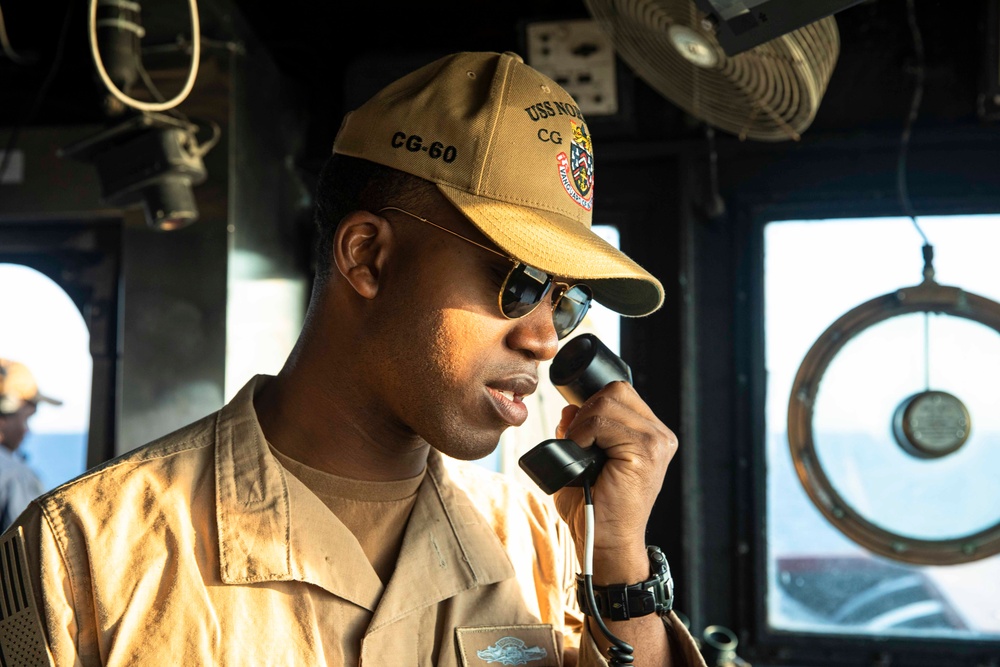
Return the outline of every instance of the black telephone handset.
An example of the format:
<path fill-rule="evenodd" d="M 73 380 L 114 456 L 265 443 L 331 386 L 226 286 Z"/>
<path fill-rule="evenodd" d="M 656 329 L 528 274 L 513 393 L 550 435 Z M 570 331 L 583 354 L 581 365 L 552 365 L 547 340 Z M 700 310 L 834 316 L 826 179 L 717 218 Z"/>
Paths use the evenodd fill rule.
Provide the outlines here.
<path fill-rule="evenodd" d="M 610 382 L 621 381 L 632 383 L 631 371 L 628 365 L 593 334 L 581 334 L 565 344 L 554 358 L 550 368 L 550 378 L 555 387 L 570 404 L 579 406 Z M 606 459 L 604 452 L 597 444 L 585 449 L 570 439 L 548 439 L 537 445 L 519 458 L 519 466 L 545 492 L 550 495 L 566 486 L 582 486 L 585 479 L 592 484 L 597 478 Z"/>

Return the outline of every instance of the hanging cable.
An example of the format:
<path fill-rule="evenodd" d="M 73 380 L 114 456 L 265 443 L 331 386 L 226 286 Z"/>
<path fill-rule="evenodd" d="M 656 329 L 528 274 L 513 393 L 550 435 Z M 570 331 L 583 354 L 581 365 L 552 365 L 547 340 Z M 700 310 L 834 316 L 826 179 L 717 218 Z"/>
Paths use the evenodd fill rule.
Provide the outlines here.
<path fill-rule="evenodd" d="M 219 124 L 210 118 L 204 120 L 211 128 L 212 134 L 207 141 L 191 148 L 192 154 L 203 157 L 215 147 L 220 140 L 222 132 Z M 145 86 L 154 99 L 162 103 L 165 99 L 161 92 L 155 84 L 140 59 L 136 66 L 137 73 Z M 197 131 L 199 125 L 178 109 L 169 109 L 170 114 L 190 125 L 193 133 Z"/>
<path fill-rule="evenodd" d="M 188 0 L 190 10 L 192 33 L 192 59 L 187 79 L 181 91 L 171 100 L 150 103 L 134 99 L 120 90 L 110 77 L 104 65 L 98 45 L 97 23 L 97 11 L 99 0 L 90 0 L 88 23 L 88 30 L 91 53 L 99 76 L 105 86 L 112 95 L 124 104 L 137 110 L 154 112 L 163 111 L 176 107 L 188 97 L 196 81 L 199 67 L 201 47 L 199 14 L 196 0 Z"/>
<path fill-rule="evenodd" d="M 704 206 L 704 213 L 709 221 L 720 221 L 726 213 L 726 207 L 725 202 L 720 193 L 718 169 L 718 153 L 716 143 L 715 129 L 709 124 L 704 125 L 708 154 L 708 184 L 707 201 Z"/>
<path fill-rule="evenodd" d="M 897 165 L 897 186 L 899 199 L 904 215 L 910 218 L 915 228 L 922 238 L 926 247 L 930 246 L 929 241 L 917 222 L 908 191 L 906 166 L 909 152 L 909 145 L 913 127 L 917 119 L 924 91 L 925 67 L 924 45 L 921 32 L 917 23 L 914 6 L 914 0 L 907 0 L 907 13 L 909 26 L 913 43 L 915 61 L 913 69 L 915 83 L 909 111 L 905 121 L 900 143 L 900 148 Z"/>
<path fill-rule="evenodd" d="M 594 619 L 601 631 L 611 644 L 609 651 L 609 664 L 613 666 L 629 665 L 634 663 L 633 647 L 613 634 L 604 622 L 599 612 L 593 588 L 593 549 L 594 511 L 592 494 L 589 480 L 584 478 L 583 487 L 585 499 L 585 545 L 583 571 L 587 598 L 591 610 L 595 610 Z"/>
<path fill-rule="evenodd" d="M 0 48 L 9 60 L 17 64 L 22 65 L 30 64 L 32 59 L 19 54 L 13 49 L 8 36 L 2 7 L 0 7 Z"/>
<path fill-rule="evenodd" d="M 930 371 L 929 367 L 930 361 L 929 345 L 930 341 L 929 324 L 929 319 L 930 313 L 925 310 L 924 315 L 924 371 L 925 391 L 930 391 Z"/>
<path fill-rule="evenodd" d="M 924 260 L 923 275 L 925 280 L 932 280 L 934 276 L 933 261 L 933 247 L 917 221 L 909 195 L 906 174 L 906 164 L 912 130 L 918 116 L 924 90 L 925 68 L 925 56 L 922 36 L 915 14 L 914 0 L 907 0 L 907 17 L 915 55 L 914 72 L 915 84 L 910 106 L 901 137 L 899 158 L 897 168 L 897 184 L 900 201 L 904 214 L 908 216 L 923 240 L 922 254 Z M 924 378 L 926 391 L 930 389 L 929 348 L 929 313 L 924 312 Z"/>

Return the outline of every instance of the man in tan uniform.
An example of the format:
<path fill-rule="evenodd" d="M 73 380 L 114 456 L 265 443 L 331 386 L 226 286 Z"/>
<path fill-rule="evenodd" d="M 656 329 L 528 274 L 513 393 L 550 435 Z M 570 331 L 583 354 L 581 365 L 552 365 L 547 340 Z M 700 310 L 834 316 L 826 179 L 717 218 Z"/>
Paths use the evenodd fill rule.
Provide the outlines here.
<path fill-rule="evenodd" d="M 662 306 L 663 289 L 654 277 L 590 230 L 593 196 L 593 150 L 585 120 L 568 93 L 513 54 L 460 53 L 436 61 L 395 82 L 345 118 L 318 186 L 319 263 L 312 299 L 299 341 L 278 376 L 257 376 L 221 411 L 110 462 L 40 498 L 3 537 L 3 586 L 11 594 L 0 621 L 0 643 L 8 664 L 107 665 L 163 664 L 204 665 L 605 665 L 611 637 L 633 649 L 638 666 L 703 665 L 693 640 L 668 606 L 665 567 L 645 541 L 646 522 L 678 444 L 627 382 L 612 382 L 581 406 L 564 409 L 557 436 L 602 449 L 608 458 L 593 488 L 592 522 L 587 520 L 581 487 L 566 487 L 551 496 L 469 463 L 493 452 L 503 431 L 528 417 L 523 398 L 538 386 L 538 368 L 581 321 L 592 298 L 627 316 L 642 316 Z M 577 576 L 583 563 L 601 597 L 578 605 Z"/>

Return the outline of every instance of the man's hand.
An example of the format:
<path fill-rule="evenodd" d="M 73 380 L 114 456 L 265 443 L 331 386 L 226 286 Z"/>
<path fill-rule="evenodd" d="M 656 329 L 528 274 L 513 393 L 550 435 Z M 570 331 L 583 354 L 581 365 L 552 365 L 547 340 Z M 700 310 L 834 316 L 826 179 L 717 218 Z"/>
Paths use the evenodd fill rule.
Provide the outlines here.
<path fill-rule="evenodd" d="M 592 486 L 595 520 L 594 537 L 593 581 L 595 585 L 632 584 L 649 579 L 650 569 L 646 548 L 645 532 L 651 510 L 664 481 L 666 470 L 678 447 L 676 435 L 658 419 L 629 383 L 620 381 L 608 384 L 580 407 L 568 406 L 563 410 L 556 437 L 572 439 L 582 447 L 600 446 L 608 456 L 599 476 Z M 665 627 L 657 615 L 653 614 L 626 621 L 605 623 L 618 640 L 631 645 L 641 665 L 668 667 L 672 665 Z M 557 509 L 570 526 L 581 563 L 584 557 L 585 519 L 583 489 L 578 487 L 566 487 L 553 494 Z M 592 618 L 589 622 L 590 632 L 601 652 L 606 654 L 610 643 Z"/>
<path fill-rule="evenodd" d="M 630 384 L 620 381 L 610 383 L 580 407 L 570 405 L 563 409 L 556 437 L 572 439 L 582 447 L 600 446 L 607 456 L 602 472 L 592 487 L 595 517 L 594 545 L 595 559 L 595 583 L 634 583 L 648 577 L 649 567 L 646 553 L 645 530 L 653 505 L 661 489 L 667 468 L 678 447 L 676 435 L 659 420 Z M 553 495 L 557 508 L 570 527 L 581 556 L 585 528 L 583 490 L 579 487 L 565 487 Z M 622 567 L 613 570 L 636 568 L 638 575 L 635 581 L 614 578 L 615 574 L 602 567 L 598 571 L 598 561 L 616 560 Z"/>

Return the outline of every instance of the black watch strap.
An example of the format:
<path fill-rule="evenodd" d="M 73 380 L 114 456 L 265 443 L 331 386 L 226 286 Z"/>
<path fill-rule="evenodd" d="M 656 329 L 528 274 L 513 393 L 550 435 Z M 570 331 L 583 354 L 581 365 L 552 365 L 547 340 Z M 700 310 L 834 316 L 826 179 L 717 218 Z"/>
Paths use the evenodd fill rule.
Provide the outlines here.
<path fill-rule="evenodd" d="M 614 621 L 621 621 L 654 613 L 665 614 L 673 607 L 673 582 L 667 561 L 659 547 L 649 545 L 647 549 L 651 570 L 651 579 L 631 585 L 621 584 L 602 586 L 593 586 L 597 612 L 604 618 Z M 581 609 L 588 615 L 595 615 L 595 610 L 591 609 L 586 591 L 585 578 L 578 573 L 577 578 L 577 598 Z"/>

